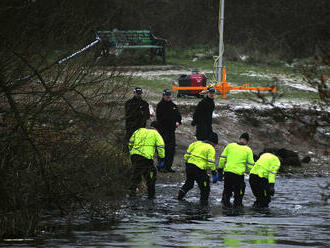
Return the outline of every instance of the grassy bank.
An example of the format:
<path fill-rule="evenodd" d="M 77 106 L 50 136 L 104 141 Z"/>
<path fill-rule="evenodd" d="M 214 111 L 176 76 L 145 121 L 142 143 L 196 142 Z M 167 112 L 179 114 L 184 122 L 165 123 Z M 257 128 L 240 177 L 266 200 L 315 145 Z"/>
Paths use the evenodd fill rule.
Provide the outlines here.
<path fill-rule="evenodd" d="M 223 63 L 227 70 L 227 81 L 231 84 L 237 86 L 247 84 L 253 87 L 269 87 L 273 85 L 277 86 L 279 95 L 286 99 L 295 100 L 319 100 L 318 93 L 312 90 L 307 83 L 303 81 L 302 72 L 297 66 L 290 65 L 284 62 L 279 60 L 268 63 L 261 59 L 257 62 L 251 59 L 245 61 L 238 59 L 226 60 L 226 56 Z M 182 51 L 168 49 L 167 58 L 167 63 L 170 67 L 168 72 L 164 73 L 165 69 L 160 66 L 148 66 L 149 70 L 159 70 L 158 75 L 155 73 L 148 75 L 148 71 L 143 72 L 144 69 L 139 69 L 141 73 L 136 77 L 133 73 L 132 84 L 143 87 L 154 93 L 159 93 L 166 88 L 171 88 L 172 84 L 176 82 L 181 73 L 189 73 L 196 69 L 205 74 L 208 78 L 208 84 L 213 83 L 214 76 L 213 71 L 213 66 L 214 60 L 211 54 L 216 54 L 216 51 L 205 48 L 199 48 L 197 49 L 184 50 Z M 244 93 L 236 92 L 227 95 L 227 98 L 245 98 L 248 96 Z M 150 99 L 154 99 L 153 93 L 149 95 Z"/>

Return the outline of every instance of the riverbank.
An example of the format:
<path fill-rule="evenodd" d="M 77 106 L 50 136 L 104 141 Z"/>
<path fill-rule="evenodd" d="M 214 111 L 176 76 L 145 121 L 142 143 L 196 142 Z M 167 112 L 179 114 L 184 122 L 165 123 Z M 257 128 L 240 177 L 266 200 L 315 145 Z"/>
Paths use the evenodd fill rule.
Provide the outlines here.
<path fill-rule="evenodd" d="M 310 84 L 297 68 L 301 66 L 298 61 L 292 64 L 264 65 L 251 64 L 240 61 L 226 61 L 227 73 L 227 79 L 231 84 L 236 86 L 245 83 L 258 87 L 269 87 L 275 84 L 277 88 L 277 92 L 273 100 L 274 95 L 267 93 L 263 94 L 268 103 L 263 102 L 254 92 L 231 91 L 224 100 L 219 94 L 215 100 L 216 106 L 213 117 L 213 130 L 219 135 L 219 145 L 217 149 L 217 158 L 228 143 L 235 142 L 241 133 L 247 132 L 251 135 L 250 146 L 255 154 L 259 154 L 264 148 L 282 148 L 296 152 L 301 160 L 305 157 L 310 157 L 310 163 L 301 163 L 301 167 L 288 166 L 280 173 L 305 176 L 328 176 L 330 172 L 330 153 L 329 149 L 330 139 L 330 130 L 328 124 L 325 120 L 330 118 L 330 105 L 320 105 L 320 100 L 317 89 Z M 208 77 L 208 83 L 212 82 L 213 75 L 212 68 L 212 61 L 208 58 L 193 55 L 193 50 L 190 57 L 169 58 L 169 66 L 147 66 L 119 68 L 125 76 L 130 76 L 132 85 L 144 88 L 144 97 L 154 109 L 161 98 L 162 89 L 171 88 L 172 84 L 177 84 L 177 78 L 183 74 L 190 74 L 192 70 L 198 70 Z M 183 156 L 189 144 L 195 141 L 195 127 L 191 126 L 192 116 L 195 108 L 200 100 L 194 97 L 176 97 L 178 92 L 173 92 L 173 100 L 178 106 L 183 118 L 182 124 L 176 131 L 176 152 L 173 169 L 184 172 L 184 165 Z M 327 73 L 330 68 L 325 66 L 321 68 L 323 73 Z M 313 121 L 317 122 L 320 126 L 314 126 Z M 274 104 L 268 104 L 275 99 Z M 175 60 L 176 64 L 172 64 Z M 321 127 L 325 123 L 325 127 Z"/>
<path fill-rule="evenodd" d="M 259 104 L 254 106 L 246 100 L 244 101 L 217 99 L 213 122 L 213 129 L 219 136 L 219 144 L 217 148 L 217 162 L 222 151 L 227 144 L 232 142 L 236 142 L 241 133 L 246 132 L 250 133 L 251 139 L 249 145 L 255 154 L 259 154 L 264 148 L 283 148 L 294 151 L 298 154 L 300 160 L 307 156 L 312 160 L 308 163 L 301 163 L 301 167 L 287 166 L 280 173 L 287 176 L 330 176 L 330 160 L 328 147 L 329 137 L 324 135 L 321 141 L 320 134 L 316 133 L 312 136 L 300 129 L 301 127 L 290 120 L 283 120 L 275 122 L 277 110 Z M 189 144 L 195 141 L 195 127 L 191 126 L 193 110 L 198 101 L 191 98 L 189 103 L 183 102 L 183 100 L 176 101 L 183 116 L 182 124 L 176 131 L 176 153 L 173 168 L 181 174 L 184 172 L 184 163 L 183 156 Z M 169 174 L 160 177 L 172 181 L 183 179 L 182 175 L 178 176 Z M 282 109 L 288 114 L 297 109 L 285 108 Z M 154 107 L 156 102 L 151 102 Z M 306 107 L 306 103 L 301 105 Z M 321 113 L 313 113 L 318 115 Z"/>

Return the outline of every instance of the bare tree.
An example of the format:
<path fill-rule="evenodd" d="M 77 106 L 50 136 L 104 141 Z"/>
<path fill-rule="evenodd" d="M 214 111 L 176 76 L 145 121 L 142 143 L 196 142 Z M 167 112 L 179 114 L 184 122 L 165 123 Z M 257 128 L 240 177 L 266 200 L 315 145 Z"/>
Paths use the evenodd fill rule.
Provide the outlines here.
<path fill-rule="evenodd" d="M 33 234 L 38 230 L 39 220 L 45 209 L 58 209 L 62 214 L 71 215 L 78 209 L 86 210 L 90 216 L 106 212 L 110 217 L 113 212 L 113 199 L 124 196 L 127 185 L 124 180 L 129 166 L 127 155 L 123 153 L 120 145 L 122 130 L 122 104 L 130 84 L 129 80 L 114 70 L 103 72 L 92 64 L 89 53 L 59 65 L 58 60 L 68 55 L 73 49 L 55 50 L 54 43 L 47 43 L 48 36 L 37 42 L 24 36 L 35 26 L 27 26 L 25 30 L 15 36 L 7 35 L 1 32 L 0 67 L 0 210 L 0 239 L 4 237 L 25 237 Z M 62 32 L 66 32 L 63 25 Z"/>

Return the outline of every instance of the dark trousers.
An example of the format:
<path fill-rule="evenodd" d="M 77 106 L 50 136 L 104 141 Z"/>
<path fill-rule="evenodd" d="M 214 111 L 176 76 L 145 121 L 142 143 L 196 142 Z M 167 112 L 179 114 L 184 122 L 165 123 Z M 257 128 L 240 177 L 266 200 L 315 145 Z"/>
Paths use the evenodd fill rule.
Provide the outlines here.
<path fill-rule="evenodd" d="M 226 207 L 231 207 L 230 199 L 232 195 L 233 192 L 234 194 L 234 202 L 233 207 L 239 207 L 243 206 L 242 203 L 243 198 L 245 191 L 246 183 L 245 185 L 244 179 L 244 175 L 239 175 L 229 172 L 225 172 L 224 175 L 224 188 L 222 196 L 222 204 Z"/>
<path fill-rule="evenodd" d="M 189 164 L 186 164 L 186 179 L 185 183 L 180 190 L 179 194 L 179 198 L 183 198 L 183 197 L 187 192 L 193 188 L 194 184 L 195 180 L 196 181 L 199 187 L 200 191 L 200 202 L 203 206 L 208 204 L 208 199 L 210 191 L 210 180 L 206 170 L 203 170 L 196 166 L 196 165 L 187 163 Z"/>
<path fill-rule="evenodd" d="M 164 169 L 171 169 L 171 166 L 172 168 L 175 152 L 175 131 L 162 130 L 161 132 L 161 136 L 163 137 L 165 144 L 165 160 Z"/>
<path fill-rule="evenodd" d="M 200 141 L 206 140 L 211 136 L 209 135 L 213 133 L 212 126 L 211 124 L 197 124 L 196 129 L 196 136 L 197 140 L 202 140 Z"/>
<path fill-rule="evenodd" d="M 132 166 L 133 164 L 132 170 L 132 174 L 130 190 L 132 195 L 136 194 L 136 189 L 138 185 L 141 181 L 143 176 L 146 181 L 148 192 L 148 198 L 150 199 L 154 197 L 155 195 L 155 184 L 157 177 L 157 171 L 153 164 L 153 160 L 151 159 L 146 159 L 145 157 L 138 155 L 132 155 L 131 158 Z"/>
<path fill-rule="evenodd" d="M 268 207 L 268 205 L 271 201 L 270 188 L 268 180 L 265 178 L 261 178 L 258 176 L 254 174 L 250 174 L 249 178 L 249 182 L 251 189 L 253 193 L 256 198 L 256 200 L 253 205 L 255 207 Z"/>

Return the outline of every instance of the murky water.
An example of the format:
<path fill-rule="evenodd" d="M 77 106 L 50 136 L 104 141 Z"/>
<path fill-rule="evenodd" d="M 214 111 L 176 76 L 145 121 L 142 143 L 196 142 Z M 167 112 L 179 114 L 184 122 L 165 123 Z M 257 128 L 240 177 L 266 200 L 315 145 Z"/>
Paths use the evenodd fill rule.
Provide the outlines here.
<path fill-rule="evenodd" d="M 254 201 L 248 182 L 244 202 L 245 208 L 239 211 L 227 210 L 222 210 L 220 203 L 220 197 L 223 187 L 222 182 L 211 186 L 210 206 L 206 208 L 199 208 L 199 191 L 197 186 L 187 194 L 186 201 L 178 202 L 175 198 L 182 182 L 175 184 L 158 184 L 156 189 L 158 198 L 153 201 L 148 200 L 144 197 L 133 200 L 129 198 L 123 202 L 120 212 L 122 218 L 117 224 L 85 223 L 81 222 L 69 228 L 64 226 L 62 230 L 46 233 L 38 240 L 19 242 L 7 242 L 0 244 L 0 247 L 131 247 L 330 247 L 330 205 L 323 204 L 320 194 L 321 190 L 317 185 L 326 183 L 330 178 L 280 178 L 276 181 L 276 194 L 268 210 L 258 211 L 254 210 L 250 207 Z"/>

